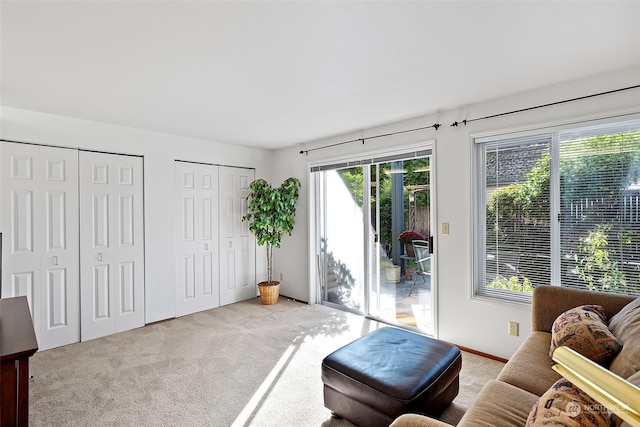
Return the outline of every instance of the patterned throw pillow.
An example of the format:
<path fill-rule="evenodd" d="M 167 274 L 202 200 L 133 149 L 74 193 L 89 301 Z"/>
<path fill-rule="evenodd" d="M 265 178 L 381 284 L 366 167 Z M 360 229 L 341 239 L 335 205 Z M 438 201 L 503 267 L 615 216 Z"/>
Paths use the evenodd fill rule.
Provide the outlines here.
<path fill-rule="evenodd" d="M 566 346 L 595 362 L 602 365 L 608 365 L 621 349 L 622 345 L 609 330 L 606 323 L 606 318 L 603 307 L 596 305 L 583 305 L 564 312 L 554 322 L 552 328 L 552 338 L 550 352 L 550 357 L 558 346 Z"/>
<path fill-rule="evenodd" d="M 526 427 L 551 426 L 578 427 L 609 427 L 609 415 L 607 409 L 564 378 L 555 383 L 548 391 L 544 393 L 533 407 L 527 419 Z"/>

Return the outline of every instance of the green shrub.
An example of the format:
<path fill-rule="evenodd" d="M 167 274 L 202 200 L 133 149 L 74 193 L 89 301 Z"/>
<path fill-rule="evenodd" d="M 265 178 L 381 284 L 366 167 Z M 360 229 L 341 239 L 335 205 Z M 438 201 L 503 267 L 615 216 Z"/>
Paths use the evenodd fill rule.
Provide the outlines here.
<path fill-rule="evenodd" d="M 521 283 L 520 280 L 517 276 L 513 276 L 508 279 L 500 276 L 494 279 L 493 281 L 487 284 L 488 288 L 504 289 L 516 292 L 522 292 L 529 293 L 533 292 L 533 287 L 529 279 L 525 277 L 523 278 Z"/>

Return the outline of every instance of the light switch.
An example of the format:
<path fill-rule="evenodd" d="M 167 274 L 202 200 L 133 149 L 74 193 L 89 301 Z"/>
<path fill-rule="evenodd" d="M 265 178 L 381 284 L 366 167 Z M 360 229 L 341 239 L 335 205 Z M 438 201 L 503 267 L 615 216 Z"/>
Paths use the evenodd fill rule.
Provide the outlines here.
<path fill-rule="evenodd" d="M 449 223 L 442 223 L 442 234 L 444 235 L 448 235 L 449 233 Z"/>

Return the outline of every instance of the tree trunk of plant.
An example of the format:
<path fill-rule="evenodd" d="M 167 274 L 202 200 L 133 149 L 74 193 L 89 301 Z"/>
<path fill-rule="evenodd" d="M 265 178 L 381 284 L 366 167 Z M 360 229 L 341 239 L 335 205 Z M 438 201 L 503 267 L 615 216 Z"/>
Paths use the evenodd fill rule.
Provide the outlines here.
<path fill-rule="evenodd" d="M 269 244 L 266 245 L 267 255 L 267 280 L 270 285 L 272 281 L 272 259 L 273 245 Z"/>

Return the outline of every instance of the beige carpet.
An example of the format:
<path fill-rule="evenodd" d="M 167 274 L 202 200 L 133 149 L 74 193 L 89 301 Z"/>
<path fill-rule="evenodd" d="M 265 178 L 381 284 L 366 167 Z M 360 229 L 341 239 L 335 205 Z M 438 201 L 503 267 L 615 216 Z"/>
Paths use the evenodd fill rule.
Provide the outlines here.
<path fill-rule="evenodd" d="M 375 328 L 385 326 L 365 318 L 319 305 L 311 306 L 282 299 L 276 306 L 261 306 L 258 298 L 99 339 L 37 353 L 31 360 L 30 403 L 30 426 L 352 426 L 347 421 L 332 419 L 329 411 L 323 406 L 320 368 L 322 357 Z M 460 394 L 441 418 L 455 424 L 486 381 L 497 376 L 502 363 L 464 352 Z"/>

